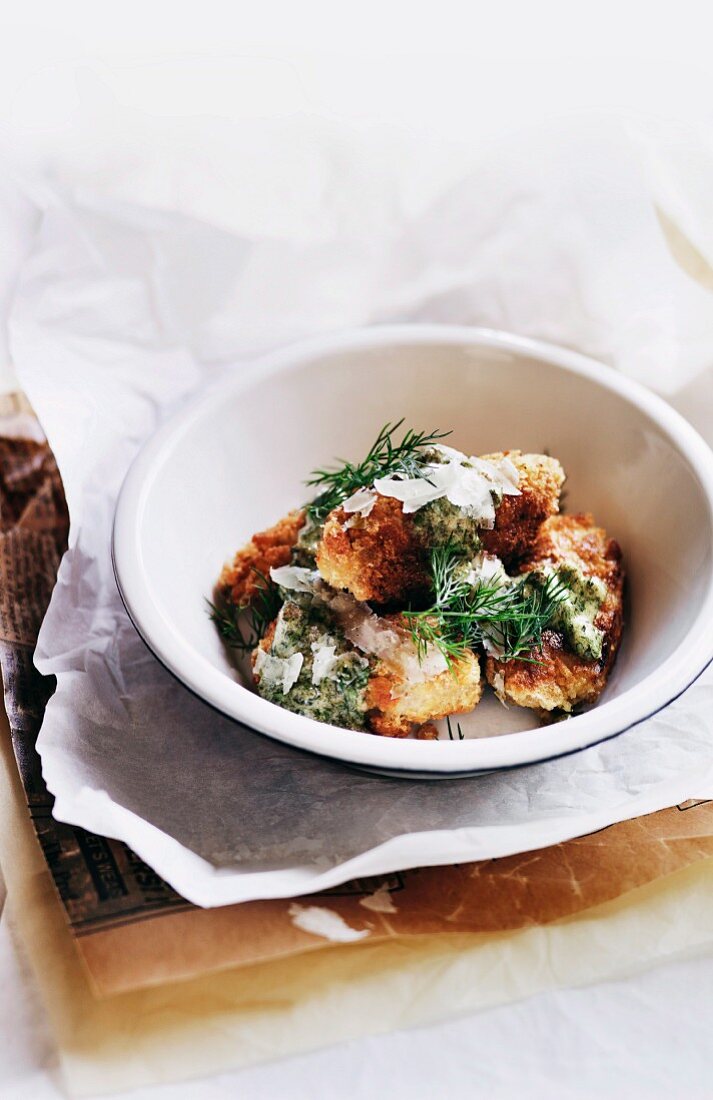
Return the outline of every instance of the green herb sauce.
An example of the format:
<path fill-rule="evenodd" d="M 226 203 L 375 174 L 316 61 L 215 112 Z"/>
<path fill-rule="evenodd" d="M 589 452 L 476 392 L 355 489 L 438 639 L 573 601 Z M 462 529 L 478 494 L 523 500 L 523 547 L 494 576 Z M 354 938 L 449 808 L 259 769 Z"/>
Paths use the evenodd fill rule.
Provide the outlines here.
<path fill-rule="evenodd" d="M 427 549 L 450 546 L 471 558 L 481 549 L 481 542 L 476 521 L 464 515 L 460 508 L 443 497 L 424 505 L 413 514 L 414 525 L 420 542 Z"/>
<path fill-rule="evenodd" d="M 572 650 L 584 660 L 597 660 L 601 657 L 604 637 L 604 632 L 595 626 L 594 621 L 607 593 L 606 585 L 598 578 L 587 576 L 578 568 L 570 564 L 563 564 L 557 570 L 557 575 L 567 584 L 568 592 L 564 599 L 558 604 L 550 625 L 561 631 Z"/>
<path fill-rule="evenodd" d="M 298 679 L 285 695 L 280 684 L 266 682 L 264 676 L 258 685 L 258 691 L 261 696 L 282 707 L 325 723 L 363 731 L 366 726 L 366 688 L 370 673 L 370 662 L 356 651 L 339 631 L 326 609 L 309 603 L 309 599 L 299 604 L 290 598 L 284 605 L 279 615 L 274 639 L 269 652 L 271 656 L 286 659 L 298 652 L 304 656 Z M 332 671 L 317 684 L 311 683 L 315 656 L 312 646 L 334 646 L 337 660 Z"/>
<path fill-rule="evenodd" d="M 417 535 L 424 548 L 429 550 L 440 547 L 451 546 L 457 551 L 472 558 L 480 551 L 482 544 L 476 520 L 465 515 L 459 507 L 451 503 L 446 497 L 442 497 L 418 509 L 413 515 Z M 448 459 L 434 447 L 424 452 L 424 461 L 437 464 L 444 464 Z M 502 495 L 493 490 L 493 499 L 496 507 L 502 502 Z M 460 464 L 469 469 L 472 464 L 465 460 Z"/>

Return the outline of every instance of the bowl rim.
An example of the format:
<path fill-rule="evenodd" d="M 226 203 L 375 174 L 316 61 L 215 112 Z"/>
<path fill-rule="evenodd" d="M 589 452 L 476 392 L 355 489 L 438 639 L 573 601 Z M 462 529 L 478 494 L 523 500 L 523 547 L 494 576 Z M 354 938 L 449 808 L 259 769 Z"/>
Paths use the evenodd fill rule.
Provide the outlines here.
<path fill-rule="evenodd" d="M 183 685 L 227 717 L 296 748 L 361 767 L 380 769 L 391 775 L 458 776 L 535 763 L 571 753 L 620 734 L 666 707 L 693 683 L 713 659 L 713 573 L 695 619 L 678 648 L 640 682 L 618 697 L 562 723 L 485 738 L 472 738 L 452 743 L 386 738 L 321 723 L 268 702 L 217 668 L 182 636 L 176 636 L 154 600 L 144 567 L 141 549 L 142 520 L 153 481 L 184 434 L 224 401 L 272 375 L 299 369 L 313 359 L 340 352 L 404 345 L 420 346 L 434 344 L 505 350 L 523 358 L 535 358 L 587 379 L 598 387 L 614 393 L 647 415 L 673 443 L 695 473 L 707 501 L 709 524 L 713 531 L 713 452 L 694 428 L 663 399 L 612 368 L 582 354 L 543 341 L 479 327 L 432 324 L 398 324 L 352 329 L 305 339 L 259 357 L 191 397 L 148 438 L 130 466 L 120 490 L 114 516 L 111 552 L 118 591 L 135 628 L 154 655 Z"/>

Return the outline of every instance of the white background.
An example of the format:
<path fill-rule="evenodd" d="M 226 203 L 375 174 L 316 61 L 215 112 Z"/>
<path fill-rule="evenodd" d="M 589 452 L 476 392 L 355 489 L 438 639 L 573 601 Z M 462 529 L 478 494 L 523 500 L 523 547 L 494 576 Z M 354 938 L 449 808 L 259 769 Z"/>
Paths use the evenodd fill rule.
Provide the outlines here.
<path fill-rule="evenodd" d="M 346 122 L 355 129 L 399 125 L 428 134 L 429 153 L 414 184 L 414 204 L 463 164 L 463 141 L 550 116 L 599 107 L 662 120 L 682 131 L 713 132 L 710 40 L 702 3 L 551 2 L 389 2 L 193 3 L 144 1 L 64 3 L 27 3 L 3 14 L 0 29 L 0 153 L 5 161 L 0 179 L 0 299 L 11 294 L 15 268 L 30 238 L 23 210 L 4 195 L 9 164 L 125 198 L 200 214 L 241 227 L 240 188 L 219 186 L 224 168 L 218 156 L 206 166 L 206 188 L 181 187 L 180 158 L 192 156 L 184 122 L 195 119 L 194 135 L 210 129 L 214 118 L 235 121 L 253 138 L 267 132 L 279 141 L 280 123 L 297 112 L 318 113 L 337 127 Z M 708 1097 L 706 1050 L 712 1018 L 713 959 L 665 966 L 644 977 L 591 989 L 553 994 L 425 1031 L 375 1039 L 197 1086 L 156 1090 L 155 1097 L 317 1097 L 334 1095 L 416 1097 L 441 1093 L 454 1098 L 504 1095 L 502 1065 L 516 1071 L 523 1096 Z M 54 1059 L 41 1008 L 23 962 L 13 951 L 6 918 L 0 924 L 0 1093 L 33 1099 L 58 1095 L 51 1069 Z M 295 185 L 309 210 L 309 175 L 280 155 L 286 196 Z M 252 195 L 262 229 L 280 231 L 280 210 L 262 208 Z M 163 133 L 176 132 L 157 148 L 150 140 L 157 117 Z M 592 1007 L 599 1010 L 600 1028 L 592 1029 Z M 380 1065 L 378 1081 L 369 1069 Z"/>

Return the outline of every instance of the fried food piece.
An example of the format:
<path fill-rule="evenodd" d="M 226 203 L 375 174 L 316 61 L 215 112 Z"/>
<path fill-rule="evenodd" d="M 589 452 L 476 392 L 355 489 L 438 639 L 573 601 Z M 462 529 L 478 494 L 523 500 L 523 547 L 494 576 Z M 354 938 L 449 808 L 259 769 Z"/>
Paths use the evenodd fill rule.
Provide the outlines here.
<path fill-rule="evenodd" d="M 422 515 L 430 505 L 415 513 L 405 514 L 398 499 L 378 495 L 369 516 L 347 515 L 340 506 L 327 516 L 317 554 L 317 565 L 322 576 L 332 587 L 347 590 L 360 600 L 384 604 L 416 600 L 426 594 L 429 585 L 428 552 L 434 544 L 432 531 L 424 525 Z M 483 456 L 490 461 L 507 456 L 518 470 L 520 494 L 516 496 L 505 496 L 497 509 L 493 531 L 478 531 L 474 521 L 463 516 L 452 506 L 451 530 L 443 529 L 442 542 L 479 536 L 486 551 L 502 558 L 506 567 L 511 566 L 528 551 L 543 520 L 558 511 L 560 493 L 565 475 L 559 461 L 548 456 L 513 452 Z"/>
<path fill-rule="evenodd" d="M 329 724 L 360 730 L 367 730 L 365 694 L 372 663 L 346 640 L 325 608 L 319 605 L 305 606 L 288 599 L 252 654 L 251 660 L 256 688 L 262 697 L 286 709 Z"/>
<path fill-rule="evenodd" d="M 623 627 L 623 591 L 624 573 L 620 548 L 595 522 L 591 513 L 569 516 L 554 516 L 542 524 L 530 553 L 520 566 L 522 573 L 541 567 L 572 567 L 586 578 L 595 578 L 604 585 L 605 595 L 593 621 L 594 627 L 603 634 L 601 654 L 597 659 L 585 659 L 574 651 L 560 628 L 543 631 L 542 645 L 531 654 L 540 664 L 519 660 L 499 661 L 489 655 L 486 662 L 486 678 L 503 702 L 535 709 L 543 719 L 551 718 L 554 712 L 570 713 L 576 705 L 594 702 L 602 692 L 618 651 Z"/>
<path fill-rule="evenodd" d="M 472 710 L 483 696 L 479 656 L 469 651 L 448 670 L 437 653 L 420 664 L 397 615 L 378 620 L 370 616 L 377 629 L 387 631 L 394 648 L 382 657 L 365 652 L 347 640 L 335 615 L 322 602 L 300 605 L 289 599 L 251 656 L 258 694 L 285 708 L 326 723 L 397 737 L 407 737 L 415 728 L 453 713 Z"/>
<path fill-rule="evenodd" d="M 541 524 L 548 517 L 558 513 L 560 494 L 565 478 L 564 470 L 558 460 L 547 455 L 523 454 L 516 452 L 504 452 L 518 469 L 520 496 L 505 496 L 497 510 L 495 524 L 493 530 L 480 533 L 484 551 L 500 558 L 506 569 L 517 563 L 533 544 Z M 501 454 L 482 456 L 488 460 L 502 458 Z"/>
<path fill-rule="evenodd" d="M 372 731 L 386 736 L 405 737 L 412 732 L 414 725 L 421 726 L 455 713 L 471 711 L 481 700 L 483 689 L 478 656 L 469 651 L 449 669 L 419 683 L 411 683 L 401 680 L 381 662 L 367 685 L 366 701 L 369 708 L 368 722 Z"/>
<path fill-rule="evenodd" d="M 317 552 L 317 566 L 323 578 L 334 588 L 347 590 L 361 601 L 373 601 L 380 604 L 406 600 L 428 591 L 429 577 L 426 567 L 426 555 L 416 533 L 413 515 L 403 514 L 401 502 L 393 498 L 378 495 L 370 515 L 351 517 L 339 506 L 326 519 Z M 353 525 L 347 526 L 353 517 Z"/>
<path fill-rule="evenodd" d="M 223 567 L 217 585 L 217 594 L 240 608 L 247 606 L 258 591 L 265 586 L 262 578 L 269 578 L 270 569 L 286 565 L 290 562 L 292 549 L 305 522 L 304 510 L 294 510 L 271 527 L 254 535 L 250 542 L 236 553 L 232 562 Z"/>

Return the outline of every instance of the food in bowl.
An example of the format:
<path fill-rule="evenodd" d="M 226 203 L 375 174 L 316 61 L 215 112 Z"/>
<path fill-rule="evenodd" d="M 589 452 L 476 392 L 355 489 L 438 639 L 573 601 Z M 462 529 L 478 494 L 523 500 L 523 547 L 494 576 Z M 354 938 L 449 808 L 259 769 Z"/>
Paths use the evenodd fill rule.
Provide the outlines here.
<path fill-rule="evenodd" d="M 436 722 L 474 710 L 489 686 L 504 704 L 530 708 L 544 721 L 565 717 L 600 697 L 616 657 L 622 635 L 624 570 L 619 546 L 587 513 L 560 515 L 564 470 L 554 456 L 507 451 L 472 457 L 442 442 L 451 433 L 404 431 L 401 422 L 384 426 L 364 459 L 317 471 L 307 480 L 317 496 L 250 540 L 221 571 L 211 612 L 226 646 L 249 655 L 256 690 L 262 697 L 286 709 L 332 725 L 394 737 L 437 738 Z"/>

